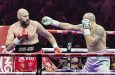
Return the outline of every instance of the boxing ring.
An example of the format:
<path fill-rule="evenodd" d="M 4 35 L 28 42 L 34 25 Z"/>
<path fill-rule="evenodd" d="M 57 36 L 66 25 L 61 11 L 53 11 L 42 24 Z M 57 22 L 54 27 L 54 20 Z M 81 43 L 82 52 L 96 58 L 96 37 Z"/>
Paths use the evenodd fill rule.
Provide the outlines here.
<path fill-rule="evenodd" d="M 46 53 L 44 53 L 46 54 L 35 53 L 37 54 L 33 53 L 1 53 L 0 56 L 10 57 L 15 56 L 26 56 L 24 57 L 28 56 L 33 57 L 39 56 L 40 57 L 51 56 L 66 57 L 67 57 L 67 69 L 57 69 L 57 71 L 55 72 L 49 72 L 41 71 L 41 69 L 38 70 L 40 71 L 34 72 L 0 72 L 0 75 L 41 75 L 39 74 L 46 75 L 95 75 L 93 74 L 100 75 L 108 75 L 112 74 L 110 75 L 115 75 L 115 72 L 112 71 L 108 73 L 109 72 L 101 72 L 99 73 L 95 72 L 91 72 L 85 73 L 87 72 L 81 72 L 78 70 L 77 70 L 73 72 L 71 69 L 71 64 L 70 66 L 71 61 L 71 57 L 84 57 L 99 56 L 107 56 L 114 57 L 115 55 L 115 49 L 106 49 L 111 53 L 86 53 L 88 52 L 87 49 L 83 48 L 72 48 L 73 36 L 73 35 L 82 34 L 81 32 L 77 31 L 60 30 L 47 30 L 53 34 L 66 34 L 70 36 L 68 36 L 69 40 L 68 38 L 67 48 L 61 48 L 62 52 L 65 52 L 60 54 L 48 53 L 47 52 L 53 52 L 53 48 L 42 48 Z M 105 32 L 109 35 L 115 35 L 115 31 L 107 31 Z M 6 47 L 3 45 L 0 47 L 3 49 Z M 42 60 L 41 58 L 40 60 Z"/>
<path fill-rule="evenodd" d="M 33 57 L 34 57 L 38 55 L 39 57 L 39 55 L 43 57 L 46 56 L 53 56 L 51 55 L 55 56 L 53 55 L 63 57 L 67 56 L 72 57 L 83 57 L 98 56 L 111 56 L 111 57 L 115 56 L 115 53 L 108 53 L 110 54 L 102 53 L 92 53 L 94 54 L 90 53 L 64 53 L 60 54 L 48 53 L 42 54 L 38 53 L 34 54 L 36 53 L 20 53 L 22 54 L 18 53 L 14 53 L 12 54 L 2 53 L 4 54 L 0 54 L 0 56 L 9 56 L 7 57 L 11 56 L 9 57 L 14 56 L 23 56 L 27 57 L 25 56 L 30 57 L 28 56 Z M 21 74 L 27 75 L 25 74 L 30 75 L 41 75 L 39 74 L 46 75 L 89 75 L 96 74 L 101 75 L 99 74 L 104 75 L 102 74 L 106 75 L 111 74 L 111 75 L 115 75 L 115 72 L 101 72 L 99 73 L 95 72 L 91 72 L 85 73 L 87 72 L 81 72 L 77 70 L 73 72 L 72 70 L 69 72 L 68 73 L 66 69 L 57 69 L 57 71 L 55 72 L 43 72 L 39 73 L 39 71 L 37 72 L 6 72 L 8 73 L 4 72 L 1 72 L 0 74 L 10 74 L 8 75 L 12 74 L 10 75 L 14 74 L 19 75 L 17 74 L 21 75 L 19 74 L 23 75 Z"/>

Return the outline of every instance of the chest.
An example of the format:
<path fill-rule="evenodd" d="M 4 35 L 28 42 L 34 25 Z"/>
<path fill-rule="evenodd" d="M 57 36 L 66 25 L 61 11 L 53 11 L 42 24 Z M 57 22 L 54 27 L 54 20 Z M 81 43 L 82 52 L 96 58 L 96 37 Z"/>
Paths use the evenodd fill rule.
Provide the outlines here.
<path fill-rule="evenodd" d="M 34 37 L 37 33 L 35 32 L 37 32 L 37 28 L 35 26 L 29 25 L 26 29 L 28 33 L 28 38 L 30 38 Z M 14 35 L 16 36 L 21 32 L 23 28 L 19 26 L 18 25 L 14 31 Z"/>

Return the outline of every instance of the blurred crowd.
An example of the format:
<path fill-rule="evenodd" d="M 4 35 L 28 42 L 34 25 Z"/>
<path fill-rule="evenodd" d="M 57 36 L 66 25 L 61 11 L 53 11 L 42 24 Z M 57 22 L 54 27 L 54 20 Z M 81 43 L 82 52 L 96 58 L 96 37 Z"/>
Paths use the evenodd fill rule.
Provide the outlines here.
<path fill-rule="evenodd" d="M 77 57 L 73 57 L 72 59 L 71 57 L 71 70 L 74 71 L 78 71 L 82 69 L 85 64 L 85 63 L 87 59 L 86 57 L 82 57 L 78 58 Z M 67 69 L 68 65 L 67 67 L 67 62 L 68 62 L 66 57 L 62 57 L 64 58 L 59 59 L 59 61 L 54 63 L 58 64 L 57 63 L 60 65 L 55 65 L 59 68 L 57 69 Z M 115 58 L 112 57 L 111 59 L 110 70 L 113 72 L 115 72 Z"/>
<path fill-rule="evenodd" d="M 114 17 L 115 12 L 112 10 L 115 10 L 115 0 L 0 0 L 0 25 L 10 25 L 16 21 L 17 21 L 16 13 L 19 8 L 23 8 L 27 9 L 30 13 L 30 19 L 36 20 L 40 22 L 41 22 L 42 17 L 47 15 L 59 21 L 72 23 L 73 24 L 77 24 L 81 23 L 82 18 L 83 14 L 87 12 L 91 12 L 95 14 L 97 23 L 101 25 L 105 28 L 106 31 L 114 31 L 115 29 L 115 15 Z M 82 35 L 73 35 L 73 41 L 74 39 L 72 46 L 74 48 L 86 48 L 86 46 L 84 38 Z M 66 48 L 67 46 L 67 35 L 63 34 L 54 34 L 55 37 L 58 43 L 60 48 Z M 72 68 L 81 69 L 83 66 L 84 62 L 85 61 L 80 58 L 73 58 L 72 64 Z M 115 48 L 115 36 L 113 35 L 108 35 L 107 38 L 107 47 L 110 48 Z M 66 68 L 65 63 L 66 65 L 66 61 L 67 60 L 63 59 L 58 62 L 59 64 L 60 62 L 59 68 Z M 51 46 L 47 40 L 45 39 L 47 41 L 42 41 L 43 39 L 42 37 L 42 40 L 40 41 L 42 45 L 42 47 L 51 47 Z M 115 69 L 115 58 L 111 58 L 111 69 Z M 52 26 L 50 26 L 48 27 L 44 27 L 47 29 L 60 29 Z"/>

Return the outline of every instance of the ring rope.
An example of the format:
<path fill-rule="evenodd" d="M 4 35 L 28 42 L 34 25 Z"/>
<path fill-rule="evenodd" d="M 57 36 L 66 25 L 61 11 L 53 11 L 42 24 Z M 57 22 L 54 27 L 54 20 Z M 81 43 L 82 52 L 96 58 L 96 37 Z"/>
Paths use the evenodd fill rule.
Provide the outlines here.
<path fill-rule="evenodd" d="M 58 54 L 52 53 L 43 53 L 45 54 L 41 53 L 11 53 L 13 54 L 9 53 L 11 54 L 6 53 L 2 53 L 1 55 L 0 53 L 0 56 L 23 56 L 27 57 L 25 56 L 35 57 L 36 55 L 40 55 L 44 57 L 47 56 L 59 56 L 64 57 L 69 56 L 76 57 L 74 56 L 81 57 L 85 57 L 88 56 L 86 57 L 95 56 L 111 56 L 109 57 L 115 56 L 115 53 L 62 53 Z"/>
<path fill-rule="evenodd" d="M 42 72 L 42 75 L 55 75 L 53 74 L 58 75 L 69 75 L 67 74 L 72 75 L 80 75 L 78 74 L 82 75 L 80 74 L 85 75 L 93 75 L 95 74 L 100 75 L 100 74 L 104 75 L 102 74 L 107 75 L 111 75 L 109 74 L 114 75 L 115 75 L 115 72 Z M 25 74 L 32 75 L 36 75 L 36 72 L 0 72 L 1 75 L 7 74 L 9 75 L 16 74 L 14 75 L 19 75 L 22 74 L 20 75 Z"/>
<path fill-rule="evenodd" d="M 84 48 L 73 48 L 72 47 L 71 52 L 88 52 L 88 49 Z M 42 48 L 42 50 L 44 50 L 46 52 L 53 52 L 55 50 L 52 48 Z M 115 49 L 107 49 L 108 52 L 114 52 L 115 54 Z M 67 48 L 59 48 L 63 51 L 61 52 L 67 52 Z"/>
<path fill-rule="evenodd" d="M 0 72 L 0 75 L 8 74 L 9 75 L 13 75 L 11 74 L 16 75 L 21 75 L 26 74 L 31 75 L 35 74 L 34 75 L 37 73 L 35 72 Z"/>
<path fill-rule="evenodd" d="M 101 75 L 105 74 L 103 75 L 109 75 L 107 74 L 111 75 L 109 74 L 114 75 L 115 75 L 115 72 L 44 72 L 41 74 L 55 75 L 53 74 L 58 75 L 69 75 L 67 74 L 72 75 L 95 75 L 93 74 L 100 75 L 101 73 Z"/>
<path fill-rule="evenodd" d="M 51 33 L 59 33 L 64 34 L 68 34 L 69 30 L 49 30 L 51 29 L 47 30 Z M 106 33 L 111 35 L 115 35 L 115 31 L 106 31 Z M 74 34 L 82 34 L 82 32 L 80 31 L 71 31 L 73 35 Z"/>
<path fill-rule="evenodd" d="M 88 49 L 84 48 L 71 48 L 71 52 L 88 52 Z M 54 49 L 52 48 L 43 48 L 41 49 L 45 51 L 43 52 L 54 52 Z M 115 49 L 107 49 L 107 51 L 112 53 L 113 51 L 115 54 Z M 61 52 L 67 52 L 67 48 L 59 48 L 63 51 Z M 1 48 L 5 49 L 6 47 L 5 46 L 1 46 Z"/>

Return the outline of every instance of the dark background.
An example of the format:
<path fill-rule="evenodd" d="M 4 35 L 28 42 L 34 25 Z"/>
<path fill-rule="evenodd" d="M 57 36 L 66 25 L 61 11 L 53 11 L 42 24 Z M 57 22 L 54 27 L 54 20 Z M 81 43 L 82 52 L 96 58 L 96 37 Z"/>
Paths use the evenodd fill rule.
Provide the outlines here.
<path fill-rule="evenodd" d="M 115 30 L 115 15 L 114 17 L 115 11 L 115 0 L 0 0 L 0 25 L 10 25 L 17 21 L 17 16 L 16 16 L 18 8 L 24 8 L 28 10 L 30 14 L 30 19 L 36 20 L 40 22 L 41 24 L 41 21 L 42 17 L 47 15 L 48 16 L 52 17 L 54 19 L 59 20 L 57 21 L 68 22 L 73 24 L 77 24 L 81 23 L 82 17 L 86 12 L 91 12 L 95 14 L 97 23 L 103 26 L 106 30 L 106 31 L 110 31 Z M 85 47 L 85 44 L 84 37 L 80 35 L 74 35 L 74 38 L 73 47 Z M 62 47 L 66 47 L 67 42 L 66 41 L 67 37 L 66 35 L 56 34 L 58 35 L 53 35 L 56 37 L 57 41 L 61 48 Z M 115 43 L 114 45 L 115 40 L 115 36 L 113 35 L 108 35 L 107 38 L 107 47 L 110 48 L 115 48 Z M 46 42 L 43 42 L 43 47 L 51 47 L 47 41 L 46 39 Z M 52 26 L 50 26 L 48 27 L 44 27 L 47 29 L 60 29 Z"/>

